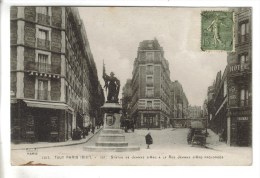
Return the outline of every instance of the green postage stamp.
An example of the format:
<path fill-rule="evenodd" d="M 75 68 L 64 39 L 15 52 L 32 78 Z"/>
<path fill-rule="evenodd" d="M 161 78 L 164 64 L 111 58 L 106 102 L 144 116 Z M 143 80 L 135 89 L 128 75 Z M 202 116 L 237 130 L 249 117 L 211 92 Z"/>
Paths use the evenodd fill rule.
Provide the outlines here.
<path fill-rule="evenodd" d="M 234 36 L 233 32 L 234 28 L 234 18 L 233 11 L 202 11 L 201 16 L 201 47 L 202 51 L 215 50 L 232 51 L 234 47 Z"/>

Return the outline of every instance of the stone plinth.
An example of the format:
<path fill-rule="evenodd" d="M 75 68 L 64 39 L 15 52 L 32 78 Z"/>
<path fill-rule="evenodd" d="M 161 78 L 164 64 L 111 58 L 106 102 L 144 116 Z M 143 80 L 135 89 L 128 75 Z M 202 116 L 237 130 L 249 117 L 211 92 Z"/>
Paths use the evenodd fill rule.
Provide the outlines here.
<path fill-rule="evenodd" d="M 96 143 L 95 146 L 88 146 L 84 147 L 85 152 L 86 151 L 110 151 L 114 152 L 114 151 L 118 152 L 123 151 L 136 151 L 140 150 L 140 147 L 134 146 L 128 146 L 128 144 L 125 139 L 125 135 L 124 137 L 123 132 L 120 128 L 120 121 L 121 115 L 120 113 L 122 109 L 121 105 L 117 103 L 106 103 L 101 107 L 105 113 L 104 116 L 104 127 L 100 134 Z"/>

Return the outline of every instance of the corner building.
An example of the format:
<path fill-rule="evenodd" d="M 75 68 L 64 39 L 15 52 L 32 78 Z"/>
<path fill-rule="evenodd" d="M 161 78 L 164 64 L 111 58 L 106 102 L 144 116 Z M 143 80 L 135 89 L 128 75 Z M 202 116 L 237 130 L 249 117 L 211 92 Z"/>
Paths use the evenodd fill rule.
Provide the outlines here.
<path fill-rule="evenodd" d="M 11 135 L 12 141 L 65 141 L 71 138 L 73 129 L 77 127 L 82 128 L 91 122 L 95 117 L 92 113 L 98 113 L 93 111 L 91 102 L 92 96 L 96 97 L 97 85 L 98 81 L 96 71 L 96 67 L 90 49 L 84 26 L 79 16 L 77 8 L 63 7 L 37 7 L 33 6 L 21 7 L 13 7 L 11 9 L 11 109 Z"/>
<path fill-rule="evenodd" d="M 134 66 L 132 74 L 132 82 L 131 86 L 132 90 L 131 117 L 135 121 L 137 128 L 166 128 L 169 126 L 170 108 L 170 74 L 168 61 L 164 57 L 164 53 L 163 49 L 160 45 L 156 39 L 152 40 L 147 40 L 140 42 L 137 54 L 137 58 L 135 59 Z"/>
<path fill-rule="evenodd" d="M 228 53 L 228 75 L 227 79 L 228 91 L 228 101 L 227 124 L 227 143 L 232 146 L 251 146 L 252 142 L 252 77 L 252 31 L 251 29 L 252 25 L 251 8 L 235 8 L 234 11 L 236 16 L 235 27 L 235 52 Z"/>

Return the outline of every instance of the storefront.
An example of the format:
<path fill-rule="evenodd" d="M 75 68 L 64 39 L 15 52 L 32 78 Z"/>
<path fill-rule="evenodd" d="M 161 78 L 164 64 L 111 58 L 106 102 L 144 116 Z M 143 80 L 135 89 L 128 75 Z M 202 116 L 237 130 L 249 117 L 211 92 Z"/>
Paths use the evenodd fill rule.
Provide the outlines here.
<path fill-rule="evenodd" d="M 137 118 L 138 118 L 136 124 L 137 122 L 137 128 L 148 128 L 146 129 L 155 128 L 160 129 L 167 128 L 169 123 L 169 119 L 168 118 L 165 114 L 161 112 L 151 111 L 140 111 Z"/>
<path fill-rule="evenodd" d="M 71 138 L 71 135 L 73 127 L 73 109 L 68 107 L 66 104 L 62 103 L 41 102 L 37 101 L 23 100 L 18 100 L 16 103 L 12 103 L 11 110 L 11 116 L 12 122 L 11 131 L 12 129 L 11 135 L 12 141 L 25 142 L 49 142 L 53 141 L 56 142 L 61 141 L 65 141 Z"/>
<path fill-rule="evenodd" d="M 227 125 L 228 131 L 227 135 L 228 139 L 227 143 L 232 146 L 251 146 L 252 144 L 252 132 L 251 134 L 252 126 L 252 122 L 251 109 L 245 110 L 247 109 L 232 109 L 230 113 L 229 112 L 229 116 L 227 119 Z"/>

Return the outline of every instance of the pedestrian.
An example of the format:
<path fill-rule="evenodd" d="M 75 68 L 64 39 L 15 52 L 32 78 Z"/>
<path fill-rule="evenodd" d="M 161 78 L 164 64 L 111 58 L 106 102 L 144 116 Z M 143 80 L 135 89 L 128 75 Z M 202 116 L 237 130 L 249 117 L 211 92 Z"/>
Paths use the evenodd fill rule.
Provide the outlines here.
<path fill-rule="evenodd" d="M 148 146 L 151 144 L 153 144 L 153 140 L 150 132 L 145 136 L 146 143 L 147 145 L 147 149 L 151 148 Z"/>
<path fill-rule="evenodd" d="M 132 131 L 133 133 L 135 129 L 135 125 L 133 121 L 132 123 Z"/>
<path fill-rule="evenodd" d="M 96 126 L 92 125 L 92 132 L 94 135 L 95 131 L 95 127 Z"/>

